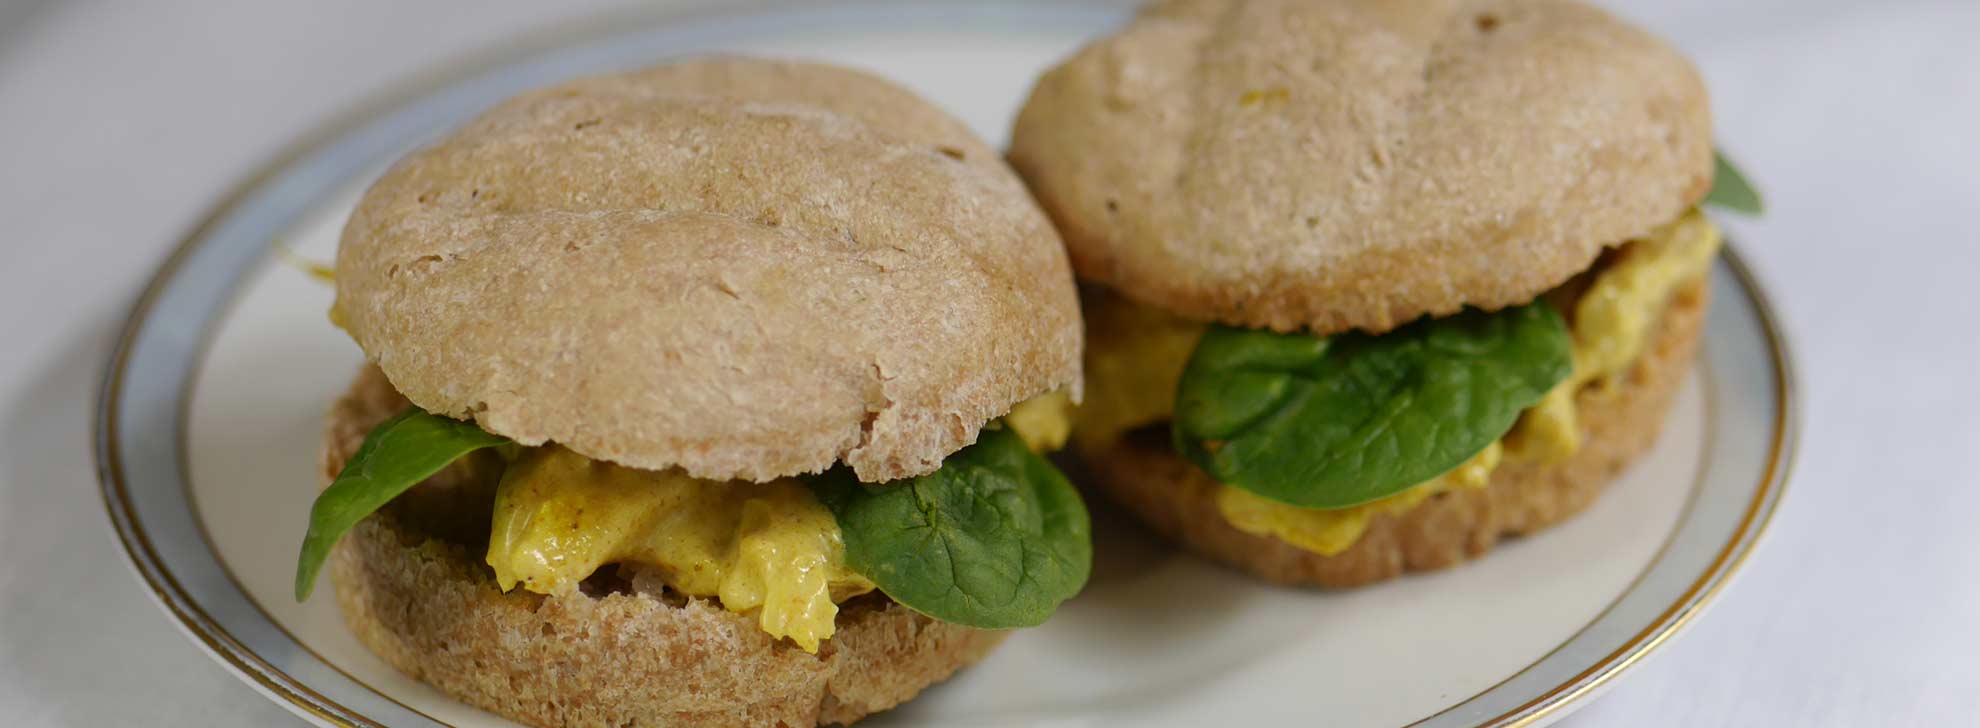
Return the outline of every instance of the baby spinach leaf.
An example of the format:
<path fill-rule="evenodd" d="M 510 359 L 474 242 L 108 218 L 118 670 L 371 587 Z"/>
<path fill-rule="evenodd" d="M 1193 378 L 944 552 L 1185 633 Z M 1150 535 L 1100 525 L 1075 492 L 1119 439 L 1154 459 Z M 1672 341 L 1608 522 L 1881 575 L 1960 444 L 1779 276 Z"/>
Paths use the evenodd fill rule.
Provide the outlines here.
<path fill-rule="evenodd" d="M 845 544 L 848 563 L 893 600 L 936 619 L 976 628 L 997 629 L 1036 626 L 1084 586 L 1090 572 L 1092 551 L 1088 515 L 1076 490 L 1052 464 L 1028 450 L 1018 436 L 1007 428 L 983 431 L 977 443 L 950 456 L 934 473 L 878 485 L 859 483 L 845 467 L 830 471 L 813 481 L 820 499 L 835 513 Z"/>
<path fill-rule="evenodd" d="M 1761 196 L 1742 173 L 1720 152 L 1715 151 L 1715 165 L 1714 182 L 1703 203 L 1715 205 L 1750 215 L 1761 215 L 1765 209 Z"/>
<path fill-rule="evenodd" d="M 1572 368 L 1571 341 L 1562 316 L 1545 300 L 1492 313 L 1470 309 L 1453 316 L 1425 319 L 1381 335 L 1350 333 L 1326 337 L 1214 326 L 1198 343 L 1179 384 L 1173 429 L 1178 449 L 1219 481 L 1283 503 L 1307 508 L 1342 508 L 1368 502 L 1408 488 L 1450 470 L 1500 438 L 1523 410 L 1568 376 Z"/>
<path fill-rule="evenodd" d="M 296 573 L 295 594 L 297 601 L 308 599 L 318 573 L 336 542 L 362 519 L 463 456 L 480 449 L 509 443 L 508 439 L 488 433 L 471 423 L 430 414 L 417 408 L 411 408 L 373 429 L 330 486 L 321 493 L 311 508 L 308 530 L 302 545 Z"/>

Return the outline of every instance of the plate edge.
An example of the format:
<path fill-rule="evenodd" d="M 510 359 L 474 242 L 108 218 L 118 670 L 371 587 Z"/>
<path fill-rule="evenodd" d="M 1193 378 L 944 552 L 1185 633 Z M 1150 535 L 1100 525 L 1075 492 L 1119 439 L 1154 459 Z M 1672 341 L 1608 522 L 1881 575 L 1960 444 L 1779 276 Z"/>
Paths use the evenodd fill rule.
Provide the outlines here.
<path fill-rule="evenodd" d="M 132 347 L 157 299 L 203 238 L 239 208 L 244 199 L 279 173 L 374 116 L 374 110 L 404 105 L 450 83 L 466 80 L 504 61 L 512 62 L 571 42 L 608 37 L 625 31 L 619 23 L 634 19 L 646 23 L 681 21 L 701 16 L 730 17 L 802 5 L 790 0 L 762 0 L 729 4 L 700 0 L 664 8 L 625 9 L 587 16 L 482 47 L 392 82 L 294 138 L 225 191 L 199 222 L 180 236 L 130 305 L 100 378 L 93 421 L 93 456 L 108 525 L 122 547 L 125 563 L 138 575 L 152 598 L 195 643 L 265 695 L 282 697 L 293 712 L 316 723 L 361 728 L 381 725 L 361 716 L 337 714 L 343 708 L 273 667 L 238 643 L 190 598 L 163 565 L 138 525 L 124 488 L 116 434 L 116 408 Z M 1788 333 L 1753 269 L 1729 242 L 1722 256 L 1752 306 L 1767 340 L 1779 404 L 1767 468 L 1761 487 L 1740 526 L 1708 570 L 1672 608 L 1614 652 L 1568 682 L 1479 726 L 1533 726 L 1557 720 L 1691 624 L 1734 580 L 1766 534 L 1799 457 L 1800 407 Z M 211 336 L 212 322 L 206 322 L 201 336 Z M 1123 4 L 1088 0 L 1097 7 Z"/>

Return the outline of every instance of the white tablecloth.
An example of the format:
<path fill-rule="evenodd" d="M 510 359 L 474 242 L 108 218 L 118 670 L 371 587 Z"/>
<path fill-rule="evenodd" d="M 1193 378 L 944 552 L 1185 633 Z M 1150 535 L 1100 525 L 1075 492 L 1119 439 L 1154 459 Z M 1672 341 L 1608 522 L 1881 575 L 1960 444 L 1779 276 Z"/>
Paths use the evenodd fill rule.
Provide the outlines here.
<path fill-rule="evenodd" d="M 1980 721 L 1980 577 L 1980 401 L 1974 381 L 1979 354 L 1980 200 L 1980 2 L 1889 1 L 1611 2 L 1684 48 L 1701 65 L 1713 91 L 1721 137 L 1770 196 L 1769 217 L 1733 228 L 1779 300 L 1797 340 L 1806 416 L 1802 455 L 1785 503 L 1762 550 L 1712 613 L 1570 721 L 1572 725 L 1953 725 Z M 0 377 L 0 714 L 8 725 L 299 725 L 199 653 L 148 600 L 129 574 L 105 526 L 88 453 L 89 406 L 111 331 L 140 281 L 209 205 L 291 138 L 404 75 L 601 4 L 352 1 L 327 3 L 0 0 Z"/>

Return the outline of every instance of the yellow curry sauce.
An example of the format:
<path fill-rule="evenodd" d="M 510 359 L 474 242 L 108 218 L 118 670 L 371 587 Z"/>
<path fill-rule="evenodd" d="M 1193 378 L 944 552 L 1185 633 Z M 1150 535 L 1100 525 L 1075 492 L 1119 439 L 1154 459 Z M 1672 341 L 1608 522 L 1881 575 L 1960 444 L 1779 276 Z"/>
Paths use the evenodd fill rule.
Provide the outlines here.
<path fill-rule="evenodd" d="M 1571 375 L 1524 414 L 1506 440 L 1510 455 L 1523 459 L 1557 463 L 1578 451 L 1581 436 L 1574 404 L 1575 394 L 1586 386 L 1606 387 L 1615 376 L 1625 372 L 1647 347 L 1660 314 L 1678 287 L 1704 274 L 1723 243 L 1719 230 L 1700 212 L 1693 210 L 1678 220 L 1620 248 L 1611 263 L 1598 273 L 1576 301 L 1570 314 L 1574 366 Z"/>
<path fill-rule="evenodd" d="M 557 445 L 523 449 L 506 468 L 497 490 L 487 560 L 504 592 L 518 586 L 543 595 L 568 595 L 597 570 L 609 564 L 636 564 L 656 569 L 667 586 L 690 597 L 717 597 L 726 610 L 755 614 L 761 629 L 813 653 L 834 633 L 838 603 L 876 588 L 871 581 L 849 569 L 836 519 L 802 480 L 788 478 L 762 483 L 697 479 L 676 470 L 641 470 L 590 459 Z M 1070 429 L 1071 403 L 1062 393 L 1051 393 L 1020 404 L 1005 421 L 1033 448 L 1062 444 Z"/>
<path fill-rule="evenodd" d="M 1337 555 L 1357 542 L 1374 515 L 1404 513 L 1437 493 L 1460 487 L 1483 487 L 1502 456 L 1551 462 L 1573 455 L 1581 441 L 1573 395 L 1585 386 L 1603 386 L 1640 356 L 1666 303 L 1679 286 L 1704 274 L 1721 243 L 1719 231 L 1697 210 L 1621 247 L 1611 263 L 1596 273 L 1568 313 L 1575 365 L 1571 376 L 1525 413 L 1506 438 L 1436 479 L 1376 501 L 1344 509 L 1311 509 L 1281 504 L 1226 485 L 1216 496 L 1223 517 L 1245 532 L 1271 536 L 1322 555 Z M 1176 391 L 1183 369 L 1205 327 L 1152 308 L 1135 305 L 1106 293 L 1089 291 L 1082 302 L 1088 319 L 1087 402 L 1078 411 L 1074 436 L 1083 447 L 1105 447 L 1135 428 L 1165 423 L 1172 417 Z"/>
<path fill-rule="evenodd" d="M 1241 530 L 1258 535 L 1270 535 L 1297 547 L 1325 555 L 1337 554 L 1351 547 L 1365 533 L 1369 520 L 1378 515 L 1399 515 L 1415 507 L 1435 494 L 1456 488 L 1478 488 L 1488 484 L 1491 473 L 1501 459 L 1502 447 L 1495 442 L 1453 470 L 1416 486 L 1371 502 L 1347 508 L 1322 510 L 1301 508 L 1272 501 L 1238 488 L 1226 486 L 1218 488 L 1217 505 L 1225 519 Z"/>
<path fill-rule="evenodd" d="M 1052 452 L 1062 448 L 1071 434 L 1075 407 L 1066 391 L 1054 391 L 1020 402 L 1002 419 L 1034 453 Z"/>

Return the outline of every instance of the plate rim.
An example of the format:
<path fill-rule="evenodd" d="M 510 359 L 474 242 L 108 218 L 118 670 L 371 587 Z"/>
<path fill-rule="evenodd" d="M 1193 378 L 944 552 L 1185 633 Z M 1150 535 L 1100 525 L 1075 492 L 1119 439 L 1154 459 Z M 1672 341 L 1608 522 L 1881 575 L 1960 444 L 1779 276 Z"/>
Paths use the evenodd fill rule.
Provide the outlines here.
<path fill-rule="evenodd" d="M 799 0 L 750 0 L 733 4 L 714 0 L 687 0 L 670 4 L 595 13 L 507 38 L 405 75 L 297 135 L 231 185 L 172 246 L 129 305 L 99 379 L 92 425 L 93 460 L 108 521 L 129 567 L 182 634 L 258 692 L 324 725 L 370 728 L 383 725 L 323 695 L 248 648 L 201 608 L 155 551 L 131 503 L 117 436 L 117 415 L 131 352 L 157 301 L 195 251 L 258 190 L 287 170 L 388 110 L 404 107 L 459 82 L 560 47 L 701 19 L 736 19 L 779 10 L 877 4 L 844 0 L 808 4 Z M 1674 602 L 1618 647 L 1565 682 L 1477 726 L 1538 726 L 1566 715 L 1690 625 L 1739 574 L 1765 536 L 1798 460 L 1801 409 L 1789 335 L 1759 277 L 1729 239 L 1719 257 L 1749 303 L 1764 338 L 1774 385 L 1773 431 L 1762 475 L 1735 528 L 1707 566 Z M 1614 601 L 1560 645 L 1508 677 L 1410 725 L 1430 722 L 1499 687 L 1572 642 L 1616 606 Z M 201 323 L 193 355 L 198 369 L 220 329 L 217 317 Z M 1082 0 L 1080 4 L 1098 7 L 1133 5 L 1115 0 Z M 177 444 L 180 469 L 187 467 L 183 430 Z M 214 550 L 203 523 L 194 518 L 208 552 Z M 1014 5 L 1054 5 L 1040 0 L 1003 0 Z M 1666 542 L 1646 566 L 1644 574 L 1662 558 Z M 378 695 L 420 715 L 426 714 L 382 693 Z M 327 665 L 368 688 L 367 684 L 318 656 Z M 234 589 L 246 592 L 223 565 Z M 264 254 L 280 254 L 280 246 L 272 243 Z M 1637 587 L 1633 580 L 1616 601 Z M 314 654 L 284 628 L 280 631 Z"/>
<path fill-rule="evenodd" d="M 1585 705 L 1587 700 L 1610 687 L 1615 679 L 1690 626 L 1737 577 L 1765 537 L 1797 463 L 1801 422 L 1798 388 L 1788 335 L 1757 275 L 1736 248 L 1738 243 L 1727 236 L 1717 259 L 1726 266 L 1739 290 L 1748 298 L 1763 335 L 1775 386 L 1774 429 L 1760 482 L 1731 536 L 1706 568 L 1678 600 L 1621 645 L 1566 682 L 1502 714 L 1477 724 L 1481 728 L 1523 728 L 1548 724 Z M 1410 725 L 1419 725 L 1461 707 L 1468 699 Z M 1651 563 L 1652 567 L 1662 557 L 1661 550 Z M 1583 630 L 1602 618 L 1599 613 Z M 1504 681 L 1471 697 L 1493 690 Z M 1703 359 L 1702 350 L 1693 356 Z M 1579 636 L 1579 631 L 1562 645 Z"/>

